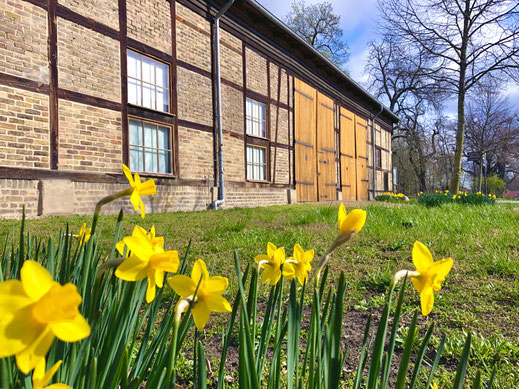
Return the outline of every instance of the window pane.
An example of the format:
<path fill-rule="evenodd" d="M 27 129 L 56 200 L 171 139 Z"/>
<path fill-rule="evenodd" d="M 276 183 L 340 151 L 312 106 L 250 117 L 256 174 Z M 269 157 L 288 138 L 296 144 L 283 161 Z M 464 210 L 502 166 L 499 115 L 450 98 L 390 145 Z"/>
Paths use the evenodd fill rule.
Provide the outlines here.
<path fill-rule="evenodd" d="M 250 163 L 252 162 L 252 148 L 251 146 L 247 146 L 247 162 Z"/>
<path fill-rule="evenodd" d="M 141 68 L 140 55 L 134 52 L 128 50 L 127 55 L 128 76 L 131 77 L 139 79 L 141 78 Z"/>
<path fill-rule="evenodd" d="M 140 81 L 134 80 L 130 78 L 128 78 L 128 103 L 137 105 L 141 105 L 141 85 Z"/>
<path fill-rule="evenodd" d="M 142 81 L 147 82 L 153 84 L 155 83 L 155 61 L 149 58 L 143 56 L 142 59 Z"/>
<path fill-rule="evenodd" d="M 265 105 L 260 103 L 258 104 L 259 108 L 259 115 L 258 119 L 262 120 L 263 122 L 265 119 Z"/>
<path fill-rule="evenodd" d="M 253 103 L 251 99 L 247 98 L 246 103 L 246 115 L 248 116 L 252 116 L 252 105 Z"/>
<path fill-rule="evenodd" d="M 153 150 L 145 149 L 145 159 L 146 171 L 149 172 L 158 172 L 157 169 L 157 154 L 155 150 Z"/>
<path fill-rule="evenodd" d="M 158 172 L 161 173 L 169 173 L 170 170 L 169 165 L 170 167 L 169 156 L 169 152 L 165 151 L 159 151 L 158 153 L 159 159 L 159 163 Z"/>
<path fill-rule="evenodd" d="M 161 88 L 157 88 L 157 105 L 156 109 L 160 111 L 167 112 L 168 112 L 168 91 Z"/>
<path fill-rule="evenodd" d="M 143 84 L 143 95 L 142 106 L 149 108 L 155 109 L 155 96 L 154 89 L 151 85 L 145 84 Z"/>
<path fill-rule="evenodd" d="M 168 74 L 167 74 L 169 67 L 166 65 L 159 62 L 155 62 L 156 68 L 156 85 L 164 88 L 168 88 Z"/>
<path fill-rule="evenodd" d="M 149 124 L 145 123 L 144 126 L 144 146 L 147 147 L 151 147 L 156 148 L 157 146 L 157 127 L 154 125 Z"/>
<path fill-rule="evenodd" d="M 265 162 L 265 153 L 266 149 L 262 148 L 258 148 L 259 152 L 259 157 L 258 162 L 264 164 Z"/>
<path fill-rule="evenodd" d="M 142 148 L 137 147 L 133 146 L 130 146 L 130 170 L 135 171 L 143 171 L 143 161 L 142 157 L 143 155 Z"/>
<path fill-rule="evenodd" d="M 165 149 L 169 149 L 169 132 L 170 132 L 168 127 L 158 127 L 158 148 Z"/>
<path fill-rule="evenodd" d="M 247 179 L 252 179 L 253 177 L 252 178 L 253 173 L 253 169 L 251 164 L 247 164 Z"/>
<path fill-rule="evenodd" d="M 259 165 L 254 165 L 254 179 L 257 180 L 258 180 L 260 176 L 259 171 Z"/>
<path fill-rule="evenodd" d="M 259 124 L 259 136 L 265 137 L 266 136 L 265 131 L 265 122 L 263 121 L 262 120 Z"/>
<path fill-rule="evenodd" d="M 132 145 L 141 145 L 142 147 L 142 124 L 143 123 L 132 120 L 130 120 L 129 125 L 129 143 Z"/>
<path fill-rule="evenodd" d="M 265 165 L 261 165 L 259 168 L 260 172 L 260 178 L 258 179 L 263 180 L 267 179 L 266 178 L 265 175 Z"/>

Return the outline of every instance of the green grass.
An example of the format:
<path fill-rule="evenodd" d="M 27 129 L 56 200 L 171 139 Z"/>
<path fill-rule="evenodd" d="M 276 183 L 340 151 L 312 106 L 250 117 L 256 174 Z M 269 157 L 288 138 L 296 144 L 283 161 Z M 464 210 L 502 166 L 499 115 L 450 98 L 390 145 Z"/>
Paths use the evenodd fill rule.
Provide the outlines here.
<path fill-rule="evenodd" d="M 511 388 L 519 386 L 519 335 L 517 329 L 519 318 L 519 208 L 514 208 L 514 204 L 501 204 L 490 206 L 468 206 L 453 204 L 430 208 L 414 204 L 395 206 L 376 203 L 367 207 L 367 222 L 360 234 L 348 244 L 334 252 L 330 263 L 332 276 L 343 270 L 346 274 L 347 288 L 346 294 L 351 311 L 379 313 L 382 305 L 380 295 L 385 292 L 394 272 L 401 269 L 414 269 L 411 260 L 411 252 L 414 241 L 419 240 L 430 248 L 435 260 L 447 257 L 454 258 L 454 266 L 441 291 L 435 294 L 435 306 L 429 317 L 418 319 L 422 328 L 433 320 L 436 324 L 435 335 L 439 340 L 441 332 L 447 333 L 449 341 L 443 370 L 438 384 L 452 382 L 449 360 L 458 357 L 463 347 L 464 331 L 471 331 L 478 335 L 473 348 L 471 373 L 474 377 L 476 365 L 488 376 L 496 360 L 500 370 L 497 379 L 498 387 Z M 307 204 L 249 209 L 236 209 L 185 213 L 149 214 L 144 221 L 136 215 L 125 216 L 124 233 L 129 235 L 135 223 L 147 228 L 155 225 L 159 236 L 165 236 L 167 248 L 185 252 L 189 239 L 193 240 L 190 254 L 192 263 L 198 258 L 204 259 L 215 274 L 226 275 L 231 283 L 231 296 L 236 292 L 232 253 L 237 250 L 243 266 L 258 254 L 264 252 L 268 241 L 285 248 L 290 256 L 294 243 L 300 243 L 304 249 L 315 248 L 316 256 L 323 253 L 337 232 L 337 206 Z M 44 238 L 55 235 L 69 223 L 71 231 L 77 231 L 83 222 L 90 223 L 90 217 L 75 216 L 29 220 L 26 227 L 33 235 Z M 101 216 L 100 221 L 101 239 L 106 248 L 110 247 L 117 216 Z M 2 251 L 7 234 L 16 238 L 20 222 L 4 220 L 0 222 L 0 247 Z M 411 310 L 419 305 L 419 295 L 409 288 L 405 301 L 403 322 L 409 324 Z M 213 330 L 206 331 L 206 336 L 221 334 L 221 330 L 216 324 Z M 344 320 L 348 327 L 348 314 Z"/>

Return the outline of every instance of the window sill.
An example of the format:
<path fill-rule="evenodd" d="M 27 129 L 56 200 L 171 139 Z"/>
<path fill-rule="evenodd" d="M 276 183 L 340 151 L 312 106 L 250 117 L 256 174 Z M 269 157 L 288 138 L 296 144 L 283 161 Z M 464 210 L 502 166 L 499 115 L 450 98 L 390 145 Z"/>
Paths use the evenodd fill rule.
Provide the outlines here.
<path fill-rule="evenodd" d="M 143 110 L 147 112 L 155 113 L 168 116 L 175 117 L 176 115 L 170 112 L 161 111 L 146 107 L 137 105 L 130 103 L 128 103 L 128 107 L 130 107 L 134 109 L 138 109 Z"/>
<path fill-rule="evenodd" d="M 261 184 L 268 184 L 271 182 L 267 180 L 255 180 L 247 179 L 246 182 L 256 183 Z"/>

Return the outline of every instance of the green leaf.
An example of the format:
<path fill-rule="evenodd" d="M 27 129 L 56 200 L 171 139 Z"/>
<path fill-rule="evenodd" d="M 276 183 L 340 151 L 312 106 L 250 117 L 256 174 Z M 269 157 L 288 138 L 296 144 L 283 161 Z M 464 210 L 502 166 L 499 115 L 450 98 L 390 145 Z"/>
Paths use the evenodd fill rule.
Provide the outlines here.
<path fill-rule="evenodd" d="M 463 389 L 463 384 L 467 369 L 468 361 L 470 355 L 471 341 L 471 333 L 469 333 L 466 339 L 465 345 L 462 354 L 460 362 L 457 369 L 456 376 L 454 382 L 453 389 Z"/>

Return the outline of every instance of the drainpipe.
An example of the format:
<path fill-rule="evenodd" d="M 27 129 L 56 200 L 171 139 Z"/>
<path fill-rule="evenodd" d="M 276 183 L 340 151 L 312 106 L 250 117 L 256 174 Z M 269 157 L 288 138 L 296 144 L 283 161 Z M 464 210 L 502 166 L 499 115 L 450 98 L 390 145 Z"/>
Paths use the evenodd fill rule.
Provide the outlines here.
<path fill-rule="evenodd" d="M 217 210 L 219 206 L 223 204 L 225 198 L 224 193 L 224 178 L 223 155 L 222 147 L 223 145 L 221 102 L 221 81 L 220 58 L 219 26 L 220 19 L 227 11 L 231 7 L 235 0 L 229 0 L 223 7 L 214 18 L 215 55 L 216 77 L 216 118 L 218 134 L 218 147 L 217 151 L 218 155 L 218 170 L 219 180 L 218 199 L 211 204 L 211 208 Z"/>
<path fill-rule="evenodd" d="M 381 103 L 380 107 L 380 111 L 372 118 L 372 154 L 373 158 L 372 162 L 373 166 L 373 200 L 375 200 L 376 194 L 376 159 L 375 128 L 375 121 L 379 115 L 383 112 L 383 106 Z"/>

